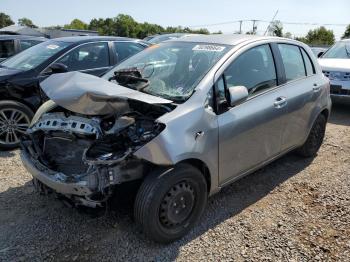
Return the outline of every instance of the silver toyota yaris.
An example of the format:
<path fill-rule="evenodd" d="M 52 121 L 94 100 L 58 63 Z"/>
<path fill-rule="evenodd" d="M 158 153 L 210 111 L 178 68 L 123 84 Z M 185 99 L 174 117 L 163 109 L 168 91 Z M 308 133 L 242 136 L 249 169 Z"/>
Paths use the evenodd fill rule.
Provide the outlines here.
<path fill-rule="evenodd" d="M 79 73 L 70 73 L 53 75 L 42 83 L 42 89 L 50 99 L 39 109 L 22 141 L 22 159 L 26 168 L 33 175 L 35 187 L 46 192 L 52 191 L 76 204 L 94 207 L 105 206 L 118 190 L 136 182 L 138 186 L 134 206 L 135 218 L 147 235 L 156 241 L 165 243 L 173 241 L 185 235 L 199 219 L 206 205 L 207 198 L 217 192 L 223 187 L 256 170 L 292 150 L 305 157 L 314 157 L 322 143 L 331 106 L 329 80 L 323 75 L 315 57 L 307 46 L 297 41 L 279 38 L 242 35 L 212 35 L 208 36 L 192 36 L 155 45 L 123 62 L 101 78 Z"/>

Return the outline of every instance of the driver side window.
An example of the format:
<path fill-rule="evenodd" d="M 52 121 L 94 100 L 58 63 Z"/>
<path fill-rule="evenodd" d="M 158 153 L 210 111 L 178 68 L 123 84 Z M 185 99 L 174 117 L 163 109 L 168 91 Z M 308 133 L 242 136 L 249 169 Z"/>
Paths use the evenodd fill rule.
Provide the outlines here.
<path fill-rule="evenodd" d="M 77 71 L 91 69 L 107 67 L 109 66 L 109 55 L 108 46 L 107 42 L 100 42 L 96 43 L 91 43 L 80 46 L 74 49 L 61 58 L 55 63 L 61 63 L 67 66 L 68 71 Z"/>
<path fill-rule="evenodd" d="M 232 86 L 245 86 L 248 90 L 250 95 L 259 93 L 273 87 L 277 86 L 277 80 L 275 66 L 274 61 L 270 47 L 268 44 L 252 48 L 241 55 L 228 67 L 224 73 L 227 87 L 228 88 Z"/>

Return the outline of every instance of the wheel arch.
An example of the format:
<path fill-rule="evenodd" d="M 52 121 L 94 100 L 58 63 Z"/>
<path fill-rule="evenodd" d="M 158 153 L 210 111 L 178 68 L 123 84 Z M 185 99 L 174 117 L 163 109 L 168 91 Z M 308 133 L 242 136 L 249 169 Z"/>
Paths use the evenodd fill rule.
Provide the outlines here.
<path fill-rule="evenodd" d="M 210 171 L 207 165 L 202 160 L 195 158 L 188 158 L 190 159 L 186 159 L 179 162 L 177 164 L 185 163 L 190 165 L 198 169 L 203 175 L 207 183 L 207 191 L 209 195 L 211 191 L 212 182 L 211 184 L 211 176 Z"/>
<path fill-rule="evenodd" d="M 36 111 L 36 109 L 33 104 L 32 104 L 27 101 L 26 100 L 13 97 L 7 97 L 0 99 L 1 102 L 12 101 L 20 103 L 27 107 L 33 112 L 34 115 Z"/>

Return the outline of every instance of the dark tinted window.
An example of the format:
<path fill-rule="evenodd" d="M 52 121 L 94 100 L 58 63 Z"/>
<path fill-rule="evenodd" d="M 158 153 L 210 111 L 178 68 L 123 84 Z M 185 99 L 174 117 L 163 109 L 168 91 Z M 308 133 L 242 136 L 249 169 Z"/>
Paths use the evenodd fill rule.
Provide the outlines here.
<path fill-rule="evenodd" d="M 0 41 L 0 58 L 7 58 L 15 54 L 14 45 L 14 44 L 13 40 L 3 40 L 5 41 Z"/>
<path fill-rule="evenodd" d="M 304 61 L 307 75 L 308 76 L 313 75 L 315 72 L 313 64 L 306 52 L 302 49 L 301 50 Z"/>
<path fill-rule="evenodd" d="M 33 40 L 21 40 L 20 42 L 20 46 L 22 51 L 33 46 L 38 44 L 42 42 L 41 41 Z"/>
<path fill-rule="evenodd" d="M 238 57 L 227 69 L 224 74 L 226 79 L 227 87 L 228 88 L 232 86 L 244 86 L 248 88 L 249 94 L 257 93 L 277 85 L 277 81 L 275 67 L 273 57 L 269 45 L 260 45 L 262 46 L 255 47 L 247 51 Z"/>
<path fill-rule="evenodd" d="M 145 47 L 141 45 L 136 43 L 126 42 L 114 42 L 114 45 L 117 57 L 117 61 L 120 62 L 137 53 L 143 50 Z"/>
<path fill-rule="evenodd" d="M 74 71 L 90 69 L 106 67 L 110 66 L 109 65 L 109 57 L 108 44 L 105 42 L 100 42 L 98 43 L 93 43 L 85 44 L 74 49 L 56 62 L 58 63 L 62 63 L 67 66 L 69 71 Z"/>
<path fill-rule="evenodd" d="M 288 82 L 289 81 L 294 80 L 303 77 L 305 77 L 305 71 L 303 59 L 300 50 L 298 46 L 296 46 L 288 44 L 278 44 L 278 45 L 282 58 L 285 69 L 286 77 Z"/>

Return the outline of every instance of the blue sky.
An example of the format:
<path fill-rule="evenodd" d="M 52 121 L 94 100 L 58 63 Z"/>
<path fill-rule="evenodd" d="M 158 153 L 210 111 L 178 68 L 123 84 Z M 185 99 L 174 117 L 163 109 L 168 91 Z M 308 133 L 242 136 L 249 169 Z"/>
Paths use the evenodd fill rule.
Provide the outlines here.
<path fill-rule="evenodd" d="M 15 22 L 20 17 L 28 17 L 39 26 L 61 25 L 68 23 L 76 17 L 88 23 L 92 18 L 100 18 L 113 17 L 120 13 L 129 14 L 140 22 L 156 23 L 165 26 L 175 26 L 180 25 L 184 26 L 205 25 L 230 21 L 255 19 L 262 20 L 271 20 L 276 10 L 280 10 L 276 18 L 281 21 L 326 24 L 350 24 L 350 0 L 320 0 L 316 1 L 306 0 L 302 1 L 282 0 L 246 0 L 242 1 L 218 0 L 213 1 L 207 0 L 175 0 L 171 1 L 163 0 L 119 0 L 13 0 L 0 0 L 0 11 L 9 14 Z M 317 25 L 292 25 L 284 24 L 284 32 L 289 31 L 294 35 L 302 37 L 309 29 L 317 27 Z M 239 23 L 233 23 L 207 27 L 211 31 L 221 30 L 225 33 L 233 33 L 239 29 Z M 326 26 L 334 31 L 337 38 L 341 36 L 345 30 L 345 26 Z M 263 33 L 267 27 L 266 23 L 259 22 L 258 27 L 258 33 Z M 243 31 L 251 30 L 252 22 L 243 22 Z"/>

